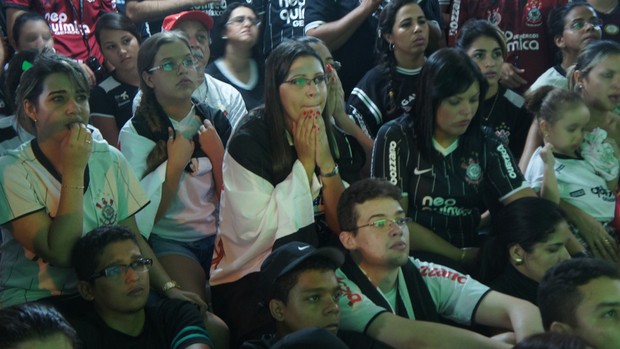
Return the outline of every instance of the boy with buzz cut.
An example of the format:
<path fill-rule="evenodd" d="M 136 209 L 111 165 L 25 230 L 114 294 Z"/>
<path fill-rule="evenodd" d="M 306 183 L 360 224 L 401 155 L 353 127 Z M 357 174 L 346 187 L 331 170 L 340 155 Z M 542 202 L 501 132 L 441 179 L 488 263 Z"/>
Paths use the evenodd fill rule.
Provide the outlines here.
<path fill-rule="evenodd" d="M 78 289 L 83 299 L 89 303 L 84 305 L 83 310 L 72 312 L 68 319 L 76 330 L 86 349 L 109 348 L 146 348 L 151 349 L 182 348 L 200 349 L 215 348 L 205 327 L 205 323 L 197 305 L 189 302 L 172 299 L 161 300 L 152 305 L 146 305 L 149 294 L 149 270 L 152 264 L 152 260 L 142 255 L 135 237 L 127 228 L 119 225 L 107 225 L 93 230 L 79 240 L 73 250 L 72 261 L 79 281 Z"/>
<path fill-rule="evenodd" d="M 544 330 L 537 308 L 531 303 L 493 291 L 470 277 L 441 265 L 425 262 L 409 257 L 409 221 L 401 204 L 401 191 L 386 180 L 366 179 L 353 184 L 342 193 L 337 210 L 341 231 L 340 240 L 349 253 L 343 265 L 336 273 L 343 293 L 340 299 L 341 320 L 339 325 L 343 329 L 361 332 L 396 348 L 512 348 L 509 344 L 464 329 L 438 324 L 440 316 L 464 325 L 477 324 L 503 328 L 514 331 L 517 341 Z"/>
<path fill-rule="evenodd" d="M 564 261 L 549 269 L 539 284 L 538 293 L 538 302 L 545 329 L 552 332 L 567 333 L 579 336 L 595 349 L 615 349 L 620 348 L 620 272 L 617 266 L 609 262 L 595 258 L 576 258 Z"/>

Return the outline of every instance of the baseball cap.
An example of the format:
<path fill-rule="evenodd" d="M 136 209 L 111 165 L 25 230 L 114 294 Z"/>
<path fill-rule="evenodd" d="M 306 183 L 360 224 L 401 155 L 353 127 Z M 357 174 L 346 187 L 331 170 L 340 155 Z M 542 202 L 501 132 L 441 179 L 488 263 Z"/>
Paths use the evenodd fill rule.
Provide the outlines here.
<path fill-rule="evenodd" d="M 190 20 L 194 20 L 199 22 L 203 24 L 207 29 L 210 33 L 214 23 L 212 17 L 203 11 L 195 10 L 190 11 L 185 11 L 170 15 L 164 18 L 162 25 L 162 31 L 169 31 L 173 30 L 176 26 L 186 21 Z"/>
<path fill-rule="evenodd" d="M 312 257 L 322 257 L 334 263 L 336 267 L 340 267 L 344 262 L 344 254 L 336 248 L 330 247 L 316 248 L 306 243 L 294 241 L 283 245 L 273 250 L 261 265 L 261 284 L 266 288 L 261 296 L 264 301 L 270 294 L 275 281 L 288 273 L 304 261 Z"/>

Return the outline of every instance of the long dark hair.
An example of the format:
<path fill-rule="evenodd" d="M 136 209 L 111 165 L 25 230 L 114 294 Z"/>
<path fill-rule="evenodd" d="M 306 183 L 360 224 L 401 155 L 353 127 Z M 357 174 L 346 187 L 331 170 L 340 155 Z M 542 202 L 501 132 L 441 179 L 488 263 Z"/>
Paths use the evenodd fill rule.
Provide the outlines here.
<path fill-rule="evenodd" d="M 143 93 L 135 114 L 143 116 L 150 130 L 154 133 L 161 132 L 164 127 L 161 120 L 167 118 L 166 114 L 161 105 L 157 100 L 153 88 L 148 86 L 142 75 L 153 67 L 156 54 L 163 45 L 173 43 L 180 42 L 184 43 L 191 52 L 190 44 L 186 37 L 181 33 L 174 31 L 157 33 L 146 40 L 141 46 L 138 55 L 138 70 L 140 74 L 140 88 Z M 147 166 L 143 176 L 145 176 L 154 170 L 168 158 L 167 151 L 167 140 L 158 140 L 155 146 L 146 158 Z"/>
<path fill-rule="evenodd" d="M 414 0 L 396 0 L 390 2 L 382 11 L 380 15 L 378 27 L 378 35 L 375 44 L 375 49 L 379 64 L 385 73 L 389 75 L 388 84 L 388 94 L 389 100 L 386 113 L 389 119 L 400 115 L 392 115 L 400 111 L 400 107 L 397 103 L 396 89 L 394 85 L 397 63 L 393 50 L 390 44 L 384 37 L 384 35 L 392 33 L 398 11 L 405 5 L 413 4 L 421 8 L 419 4 Z"/>
<path fill-rule="evenodd" d="M 293 154 L 286 135 L 286 121 L 279 90 L 280 85 L 284 82 L 292 64 L 297 58 L 310 56 L 315 58 L 324 66 L 323 61 L 313 48 L 307 45 L 293 40 L 284 40 L 270 54 L 266 62 L 264 96 L 265 103 L 264 107 L 255 109 L 252 113 L 263 116 L 269 129 L 269 134 L 271 141 L 272 166 L 275 183 L 280 182 L 286 178 L 290 172 L 293 164 Z M 327 136 L 332 154 L 335 154 L 335 145 L 331 123 L 329 117 L 323 112 L 322 116 L 324 120 Z"/>
<path fill-rule="evenodd" d="M 537 197 L 523 197 L 507 205 L 492 216 L 492 236 L 482 248 L 481 281 L 490 281 L 496 278 L 505 268 L 509 262 L 509 248 L 518 243 L 525 252 L 531 253 L 536 244 L 548 241 L 549 237 L 556 229 L 559 224 L 566 221 L 565 213 L 559 206 L 551 201 Z"/>
<path fill-rule="evenodd" d="M 473 84 L 477 82 L 479 86 L 479 106 L 483 103 L 488 84 L 478 67 L 465 53 L 458 49 L 452 48 L 445 48 L 439 50 L 428 58 L 422 69 L 412 113 L 408 115 L 409 122 L 413 127 L 417 144 L 423 157 L 428 161 L 440 165 L 440 155 L 434 148 L 432 142 L 436 125 L 436 114 L 440 104 L 447 98 L 464 92 Z M 478 147 L 481 141 L 480 107 L 479 107 L 464 134 L 460 138 L 459 146 L 456 151 L 462 153 Z"/>

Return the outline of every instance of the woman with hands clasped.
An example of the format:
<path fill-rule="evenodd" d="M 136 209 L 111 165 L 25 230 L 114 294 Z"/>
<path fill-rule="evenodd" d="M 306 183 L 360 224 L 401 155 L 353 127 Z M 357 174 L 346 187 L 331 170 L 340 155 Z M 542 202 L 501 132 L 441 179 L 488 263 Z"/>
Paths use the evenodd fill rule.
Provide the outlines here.
<path fill-rule="evenodd" d="M 169 286 L 190 290 L 205 299 L 205 289 L 218 223 L 219 192 L 222 187 L 222 162 L 224 147 L 231 130 L 230 124 L 222 112 L 205 105 L 196 105 L 191 97 L 196 87 L 195 63 L 188 40 L 181 34 L 175 31 L 159 33 L 152 36 L 143 43 L 138 54 L 138 67 L 141 77 L 142 100 L 134 116 L 121 129 L 119 140 L 121 150 L 138 175 L 151 204 L 137 214 L 137 220 L 141 230 L 150 234 L 149 242 L 165 269 L 177 281 Z"/>
<path fill-rule="evenodd" d="M 89 82 L 80 66 L 70 59 L 53 54 L 41 54 L 30 69 L 24 72 L 17 90 L 17 115 L 35 131 L 36 138 L 1 158 L 0 197 L 0 220 L 3 242 L 0 266 L 0 302 L 4 306 L 55 296 L 77 293 L 77 281 L 70 264 L 71 250 L 81 236 L 100 225 L 117 223 L 128 226 L 138 237 L 139 233 L 133 215 L 147 204 L 148 200 L 139 186 L 136 176 L 123 156 L 107 143 L 93 138 L 86 126 L 89 114 Z M 155 258 L 151 272 L 153 286 L 159 289 L 171 280 Z M 198 300 L 196 295 L 176 289 L 162 291 L 170 297 Z M 153 258 L 153 252 L 140 236 L 140 247 L 146 257 Z M 51 302 L 63 298 L 50 297 Z"/>
<path fill-rule="evenodd" d="M 274 247 L 293 240 L 317 244 L 317 223 L 321 216 L 315 217 L 315 211 L 323 211 L 330 231 L 339 232 L 336 216 L 337 201 L 344 188 L 335 159 L 335 149 L 330 122 L 325 112 L 327 95 L 326 77 L 323 63 L 319 55 L 307 45 L 292 41 L 285 41 L 272 51 L 266 62 L 265 106 L 254 110 L 238 125 L 227 147 L 223 165 L 224 185 L 220 210 L 221 223 L 213 259 L 211 281 L 215 312 L 222 317 L 231 329 L 231 338 L 242 340 L 249 333 L 265 323 L 253 316 L 256 302 L 254 288 L 258 281 L 260 265 Z"/>

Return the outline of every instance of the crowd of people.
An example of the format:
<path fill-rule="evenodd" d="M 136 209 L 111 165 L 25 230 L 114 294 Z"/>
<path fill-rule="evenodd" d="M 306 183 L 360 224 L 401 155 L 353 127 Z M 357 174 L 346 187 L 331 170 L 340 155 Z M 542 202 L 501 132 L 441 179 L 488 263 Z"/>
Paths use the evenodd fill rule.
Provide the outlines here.
<path fill-rule="evenodd" d="M 514 348 L 613 349 L 620 347 L 620 211 L 617 198 L 620 169 L 620 5 L 618 0 L 542 0 L 512 1 L 444 0 L 257 0 L 235 1 L 191 0 L 50 0 L 3 0 L 2 29 L 7 36 L 0 46 L 0 342 L 0 348 L 317 348 Z"/>

